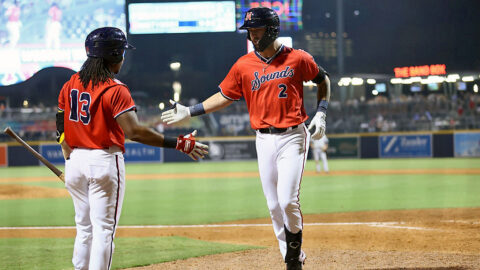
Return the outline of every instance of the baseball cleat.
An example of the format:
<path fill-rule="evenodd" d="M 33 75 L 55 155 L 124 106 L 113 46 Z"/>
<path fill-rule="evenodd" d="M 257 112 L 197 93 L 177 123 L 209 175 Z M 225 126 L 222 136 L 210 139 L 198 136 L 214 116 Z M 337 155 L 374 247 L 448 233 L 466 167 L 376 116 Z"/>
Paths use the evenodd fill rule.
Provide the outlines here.
<path fill-rule="evenodd" d="M 299 261 L 291 261 L 287 263 L 286 264 L 286 269 L 289 270 L 300 270 L 302 269 L 303 263 Z"/>
<path fill-rule="evenodd" d="M 306 256 L 305 252 L 302 250 L 298 260 L 292 260 L 286 263 L 286 269 L 289 270 L 299 270 L 303 269 L 303 265 L 305 264 Z"/>

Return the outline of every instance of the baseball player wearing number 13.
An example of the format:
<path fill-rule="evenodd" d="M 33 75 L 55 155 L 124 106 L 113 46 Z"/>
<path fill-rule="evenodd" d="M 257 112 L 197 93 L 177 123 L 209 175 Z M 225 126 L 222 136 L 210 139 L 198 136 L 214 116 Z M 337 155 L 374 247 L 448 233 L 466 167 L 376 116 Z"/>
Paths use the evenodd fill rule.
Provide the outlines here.
<path fill-rule="evenodd" d="M 176 138 L 166 137 L 150 128 L 141 125 L 137 120 L 136 108 L 127 86 L 114 78 L 123 65 L 125 50 L 135 48 L 128 43 L 124 34 L 119 28 L 106 27 L 93 30 L 87 37 L 85 43 L 88 58 L 79 72 L 73 75 L 69 81 L 65 83 L 58 97 L 57 130 L 57 140 L 61 144 L 65 159 L 65 184 L 73 200 L 77 233 L 75 241 L 72 262 L 76 270 L 110 270 L 114 248 L 113 242 L 122 207 L 125 189 L 125 167 L 123 158 L 125 135 L 134 141 L 154 146 L 175 148 L 189 155 L 196 160 L 208 153 L 208 147 L 195 141 L 195 132 Z"/>
<path fill-rule="evenodd" d="M 281 253 L 288 269 L 302 269 L 306 254 L 301 250 L 303 221 L 299 200 L 299 190 L 309 146 L 310 136 L 309 129 L 314 129 L 313 138 L 321 138 L 325 130 L 325 115 L 330 95 L 330 82 L 325 71 L 316 64 L 312 56 L 305 51 L 288 48 L 277 41 L 279 30 L 279 19 L 274 10 L 267 8 L 253 8 L 246 12 L 244 23 L 240 29 L 246 29 L 248 33 L 247 38 L 252 41 L 255 51 L 245 55 L 238 59 L 219 86 L 219 91 L 203 102 L 189 107 L 173 102 L 174 108 L 162 113 L 162 120 L 169 125 L 191 117 L 219 110 L 244 97 L 249 111 L 251 127 L 256 131 L 256 146 L 260 178 L 273 224 L 274 232 L 278 240 Z M 303 82 L 311 80 L 317 84 L 318 110 L 307 129 L 304 124 L 308 118 L 303 105 Z"/>

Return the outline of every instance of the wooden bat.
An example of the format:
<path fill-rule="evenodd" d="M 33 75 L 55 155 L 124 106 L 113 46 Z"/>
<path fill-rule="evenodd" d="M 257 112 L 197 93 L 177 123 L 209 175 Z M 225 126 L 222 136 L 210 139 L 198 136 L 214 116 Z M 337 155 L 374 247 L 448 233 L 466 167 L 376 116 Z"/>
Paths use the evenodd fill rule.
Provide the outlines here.
<path fill-rule="evenodd" d="M 7 127 L 3 132 L 7 134 L 13 138 L 22 145 L 38 159 L 52 171 L 55 175 L 59 177 L 62 182 L 65 182 L 64 177 L 64 173 L 56 167 L 41 155 L 22 139 L 9 127 Z"/>

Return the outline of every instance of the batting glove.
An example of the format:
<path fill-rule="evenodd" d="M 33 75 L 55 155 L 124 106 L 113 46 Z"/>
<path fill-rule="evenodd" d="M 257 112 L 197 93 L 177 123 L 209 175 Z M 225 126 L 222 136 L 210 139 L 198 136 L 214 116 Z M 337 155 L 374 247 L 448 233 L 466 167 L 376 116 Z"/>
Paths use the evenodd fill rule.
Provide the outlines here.
<path fill-rule="evenodd" d="M 189 108 L 178 103 L 172 100 L 170 100 L 170 102 L 173 106 L 173 108 L 167 111 L 163 112 L 161 116 L 161 120 L 167 124 L 173 124 L 179 122 L 183 120 L 190 119 L 191 117 Z"/>
<path fill-rule="evenodd" d="M 200 158 L 204 158 L 205 155 L 208 154 L 208 146 L 204 144 L 195 141 L 195 136 L 198 132 L 196 130 L 191 133 L 186 135 L 185 136 L 181 135 L 177 138 L 177 142 L 176 149 L 190 156 L 193 160 L 197 160 Z"/>
<path fill-rule="evenodd" d="M 326 114 L 323 112 L 317 112 L 311 121 L 310 126 L 309 124 L 308 129 L 311 130 L 315 126 L 315 130 L 311 136 L 313 139 L 317 140 L 323 137 L 325 133 L 326 125 L 326 120 L 325 122 Z"/>

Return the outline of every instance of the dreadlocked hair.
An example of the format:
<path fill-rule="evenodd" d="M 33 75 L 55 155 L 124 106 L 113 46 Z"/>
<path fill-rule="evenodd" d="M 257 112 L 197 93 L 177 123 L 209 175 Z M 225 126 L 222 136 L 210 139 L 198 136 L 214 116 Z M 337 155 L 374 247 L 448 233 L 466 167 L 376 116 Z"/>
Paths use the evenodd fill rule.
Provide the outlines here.
<path fill-rule="evenodd" d="M 88 57 L 88 59 L 84 63 L 81 68 L 79 72 L 79 76 L 82 84 L 84 88 L 87 88 L 90 82 L 92 82 L 92 87 L 96 87 L 99 83 L 103 83 L 110 79 L 114 79 L 114 73 L 108 68 L 107 63 L 103 58 Z"/>

